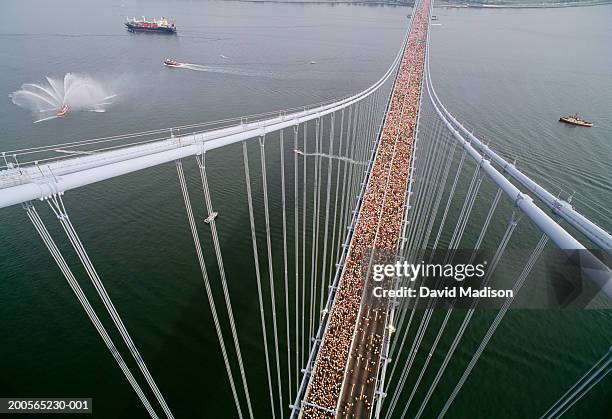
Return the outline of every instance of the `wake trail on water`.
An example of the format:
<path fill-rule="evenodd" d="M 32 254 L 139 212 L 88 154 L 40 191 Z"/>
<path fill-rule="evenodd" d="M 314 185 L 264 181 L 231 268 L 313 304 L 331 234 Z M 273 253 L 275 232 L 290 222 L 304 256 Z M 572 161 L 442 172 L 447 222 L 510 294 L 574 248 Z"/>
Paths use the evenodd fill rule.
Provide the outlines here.
<path fill-rule="evenodd" d="M 107 107 L 113 104 L 113 100 L 118 96 L 109 87 L 87 75 L 68 73 L 61 79 L 46 77 L 46 82 L 40 83 L 24 83 L 20 89 L 10 94 L 10 98 L 14 104 L 22 108 L 32 111 L 36 119 L 34 123 L 55 119 L 59 110 L 65 105 L 69 106 L 70 112 L 76 111 L 105 112 Z"/>
<path fill-rule="evenodd" d="M 227 74 L 231 75 L 253 77 L 261 77 L 279 79 L 286 78 L 285 74 L 278 72 L 248 68 L 235 67 L 223 65 L 205 65 L 189 63 L 182 63 L 177 67 L 190 70 L 203 72 Z"/>

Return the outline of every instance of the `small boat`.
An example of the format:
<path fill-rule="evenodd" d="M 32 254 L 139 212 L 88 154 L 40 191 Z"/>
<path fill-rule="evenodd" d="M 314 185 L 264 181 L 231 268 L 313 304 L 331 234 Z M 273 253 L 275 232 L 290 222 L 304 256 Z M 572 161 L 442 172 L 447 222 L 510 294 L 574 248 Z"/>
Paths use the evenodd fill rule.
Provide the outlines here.
<path fill-rule="evenodd" d="M 577 114 L 573 115 L 560 117 L 558 121 L 563 122 L 569 124 L 578 126 L 591 127 L 592 127 L 594 123 L 586 121 L 583 119 Z"/>
<path fill-rule="evenodd" d="M 70 108 L 68 104 L 64 104 L 59 110 L 56 115 L 58 117 L 64 117 L 70 110 Z"/>
<path fill-rule="evenodd" d="M 206 224 L 210 224 L 213 220 L 215 220 L 218 215 L 218 212 L 211 212 L 208 216 L 208 217 L 203 220 Z"/>
<path fill-rule="evenodd" d="M 172 67 L 179 67 L 181 64 L 178 62 L 174 60 L 170 59 L 165 59 L 163 63 L 165 66 Z"/>

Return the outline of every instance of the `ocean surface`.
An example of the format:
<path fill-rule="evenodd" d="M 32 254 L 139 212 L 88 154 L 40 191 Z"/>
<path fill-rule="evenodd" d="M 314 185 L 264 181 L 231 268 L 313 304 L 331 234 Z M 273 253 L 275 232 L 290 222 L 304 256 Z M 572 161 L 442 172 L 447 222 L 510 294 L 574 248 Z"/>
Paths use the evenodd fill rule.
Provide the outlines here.
<path fill-rule="evenodd" d="M 9 0 L 0 5 L 3 18 L 0 35 L 0 147 L 3 151 L 229 118 L 306 105 L 354 93 L 374 83 L 388 68 L 400 45 L 410 8 L 378 5 L 252 3 L 178 0 L 81 2 L 77 0 Z M 438 94 L 449 109 L 495 149 L 544 186 L 567 199 L 606 230 L 612 229 L 610 206 L 612 195 L 612 49 L 612 5 L 577 8 L 547 9 L 435 9 L 438 20 L 431 33 L 431 69 Z M 235 412 L 186 219 L 174 165 L 168 164 L 66 193 L 65 198 L 72 219 L 108 291 L 176 417 L 235 417 Z M 19 206 L 0 210 L 0 397 L 93 397 L 94 417 L 144 417 L 146 412 L 89 322 Z M 535 310 L 510 312 L 447 416 L 459 418 L 490 417 L 517 418 L 538 417 L 612 345 L 612 311 L 553 311 Z M 234 309 L 256 417 L 270 417 L 267 384 L 259 331 L 259 309 L 254 285 L 248 214 L 244 197 L 240 147 L 233 147 L 208 160 L 211 192 L 224 222 L 218 225 Z M 68 72 L 89 77 L 117 96 L 100 112 L 75 111 L 66 118 L 35 123 L 39 114 L 14 105 L 8 96 L 26 83 L 45 83 L 45 76 L 60 79 Z M 604 418 L 612 409 L 612 380 L 607 377 L 569 412 L 567 417 Z M 126 33 L 122 23 L 127 16 L 174 17 L 180 30 L 177 36 Z M 431 418 L 439 411 L 463 368 L 450 369 L 424 415 Z M 558 116 L 576 112 L 595 122 L 592 129 L 582 129 L 558 123 Z M 482 336 L 473 331 L 457 354 L 465 364 Z M 38 205 L 55 238 L 62 235 L 48 208 Z M 168 69 L 161 64 L 166 57 L 193 64 L 191 69 Z M 95 293 L 82 272 L 74 269 L 86 293 L 95 302 Z M 187 164 L 187 175 L 196 192 L 198 175 L 193 162 Z M 73 266 L 79 265 L 66 242 L 58 241 Z M 223 303 L 218 278 L 212 273 L 216 299 Z M 215 260 L 211 244 L 205 240 L 205 258 Z M 275 246 L 283 235 L 278 224 L 272 231 Z M 494 313 L 483 313 L 476 322 L 485 326 Z M 278 194 L 272 194 L 272 211 L 278 211 Z"/>

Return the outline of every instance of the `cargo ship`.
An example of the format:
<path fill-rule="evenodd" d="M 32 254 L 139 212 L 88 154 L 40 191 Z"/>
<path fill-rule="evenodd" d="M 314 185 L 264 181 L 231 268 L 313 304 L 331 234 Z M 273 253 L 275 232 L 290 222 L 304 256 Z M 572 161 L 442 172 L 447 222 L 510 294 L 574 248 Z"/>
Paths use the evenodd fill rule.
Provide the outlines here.
<path fill-rule="evenodd" d="M 174 22 L 162 17 L 158 20 L 147 21 L 145 17 L 142 17 L 142 21 L 135 18 L 129 18 L 125 24 L 128 31 L 133 32 L 147 32 L 164 33 L 173 34 L 177 32 L 177 29 Z"/>
<path fill-rule="evenodd" d="M 574 114 L 576 115 L 564 116 L 560 117 L 558 121 L 563 122 L 569 124 L 578 126 L 591 127 L 592 127 L 594 123 L 583 120 L 578 114 Z"/>

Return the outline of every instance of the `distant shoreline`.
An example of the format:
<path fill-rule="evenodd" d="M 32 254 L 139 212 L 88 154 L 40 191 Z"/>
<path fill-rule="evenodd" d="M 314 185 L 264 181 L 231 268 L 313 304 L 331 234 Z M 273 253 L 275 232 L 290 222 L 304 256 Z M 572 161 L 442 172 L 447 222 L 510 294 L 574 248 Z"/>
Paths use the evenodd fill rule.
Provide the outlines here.
<path fill-rule="evenodd" d="M 493 9 L 531 9 L 554 8 L 581 7 L 590 6 L 594 6 L 612 4 L 612 0 L 595 0 L 591 1 L 583 1 L 567 3 L 545 3 L 531 4 L 527 3 L 517 4 L 513 4 L 501 3 L 497 4 L 485 3 L 470 3 L 458 4 L 445 2 L 443 1 L 438 4 L 434 4 L 434 7 L 439 8 L 470 8 Z"/>
<path fill-rule="evenodd" d="M 234 1 L 252 3 L 267 3 L 290 4 L 348 4 L 371 5 L 387 5 L 392 6 L 413 7 L 414 2 L 409 3 L 405 2 L 394 2 L 379 0 L 381 1 L 353 0 L 295 0 L 297 1 L 289 0 L 232 0 Z"/>
<path fill-rule="evenodd" d="M 593 6 L 612 4 L 612 0 L 603 0 L 579 1 L 568 3 L 526 3 L 517 4 L 505 3 L 474 3 L 466 2 L 462 3 L 448 2 L 443 0 L 434 5 L 435 8 L 455 8 L 459 9 L 468 8 L 493 9 L 528 9 L 559 8 Z M 347 4 L 370 5 L 382 5 L 408 7 L 413 7 L 413 3 L 385 1 L 381 0 L 378 1 L 356 0 L 265 0 L 233 0 L 238 2 L 255 3 L 299 4 Z"/>

